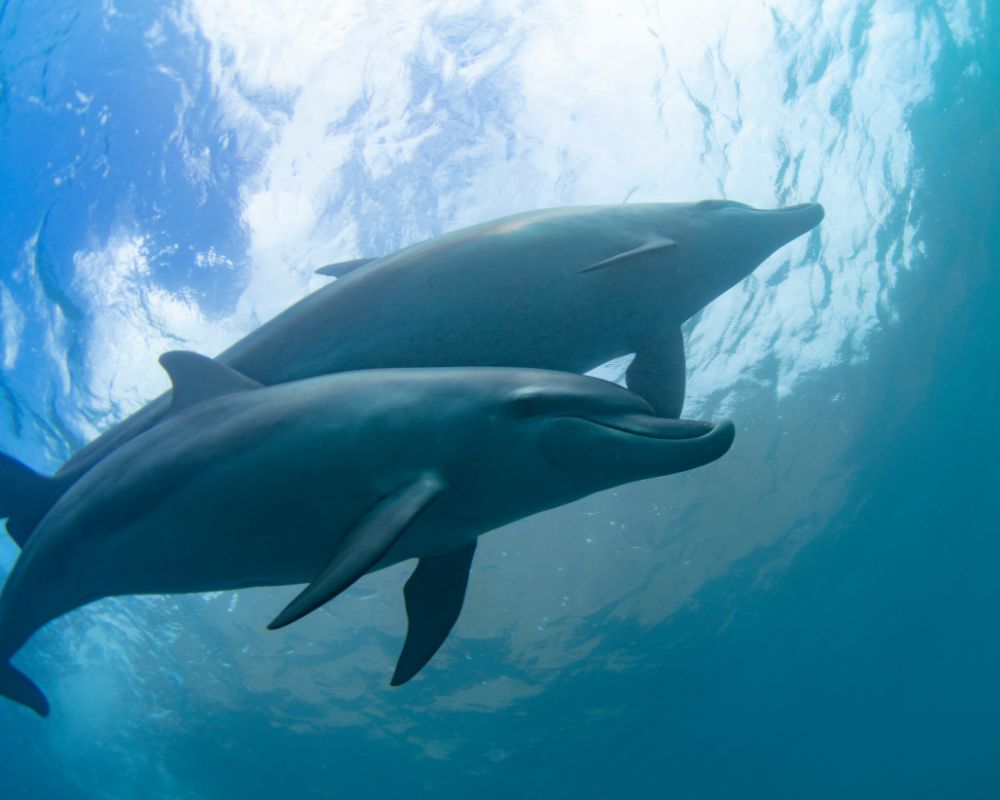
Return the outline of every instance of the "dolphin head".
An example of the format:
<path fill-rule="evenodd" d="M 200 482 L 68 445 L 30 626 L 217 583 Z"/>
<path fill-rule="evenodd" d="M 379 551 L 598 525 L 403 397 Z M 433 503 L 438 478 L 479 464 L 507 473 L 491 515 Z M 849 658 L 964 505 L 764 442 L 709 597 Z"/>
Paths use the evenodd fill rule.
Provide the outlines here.
<path fill-rule="evenodd" d="M 533 421 L 538 425 L 537 444 L 547 462 L 592 491 L 646 478 L 671 474 L 699 467 L 717 459 L 727 452 L 734 440 L 734 426 L 728 419 L 717 423 L 659 417 L 643 399 L 618 385 L 584 376 L 579 381 L 551 381 L 541 385 L 533 385 L 513 392 L 508 399 L 514 414 L 524 421 Z"/>
<path fill-rule="evenodd" d="M 807 203 L 776 209 L 758 209 L 741 203 L 725 200 L 706 200 L 701 202 L 680 204 L 648 204 L 635 207 L 647 236 L 654 237 L 656 241 L 669 243 L 669 248 L 665 248 L 666 270 L 661 271 L 679 314 L 678 322 L 688 318 L 716 297 L 746 277 L 767 258 L 781 247 L 814 228 L 824 217 L 824 209 L 819 203 Z"/>
<path fill-rule="evenodd" d="M 513 497 L 520 496 L 535 512 L 628 482 L 690 470 L 720 458 L 732 446 L 735 428 L 729 420 L 716 423 L 658 417 L 642 398 L 615 384 L 592 377 L 567 373 L 526 370 L 494 370 L 495 381 L 484 372 L 476 382 L 480 399 L 477 412 L 479 423 L 470 424 L 462 440 L 475 443 L 475 457 L 463 456 L 456 481 L 477 483 L 476 493 L 484 504 L 511 505 Z"/>

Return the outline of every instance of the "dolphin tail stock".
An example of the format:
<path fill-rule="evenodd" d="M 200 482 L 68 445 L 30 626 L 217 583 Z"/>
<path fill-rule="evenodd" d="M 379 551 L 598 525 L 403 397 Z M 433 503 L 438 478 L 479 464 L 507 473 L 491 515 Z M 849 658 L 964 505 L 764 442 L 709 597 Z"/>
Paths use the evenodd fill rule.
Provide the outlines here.
<path fill-rule="evenodd" d="M 42 717 L 48 717 L 50 708 L 48 701 L 44 694 L 33 681 L 8 662 L 4 662 L 0 667 L 0 695 L 32 710 Z"/>
<path fill-rule="evenodd" d="M 6 529 L 13 540 L 22 548 L 41 519 L 65 490 L 66 482 L 58 478 L 41 475 L 14 458 L 0 452 L 0 518 L 7 518 Z"/>

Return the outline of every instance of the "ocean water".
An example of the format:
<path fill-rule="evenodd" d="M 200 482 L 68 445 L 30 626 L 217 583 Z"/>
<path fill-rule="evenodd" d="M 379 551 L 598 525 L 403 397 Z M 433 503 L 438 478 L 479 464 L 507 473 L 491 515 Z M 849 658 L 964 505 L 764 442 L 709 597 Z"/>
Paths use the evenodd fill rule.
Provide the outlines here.
<path fill-rule="evenodd" d="M 733 451 L 705 469 L 609 491 L 483 537 L 464 610 L 451 639 L 419 678 L 399 690 L 387 684 L 403 636 L 402 567 L 367 577 L 323 610 L 278 633 L 264 627 L 294 589 L 100 601 L 41 630 L 17 660 L 51 697 L 50 719 L 0 703 L 0 798 L 643 797 L 712 798 L 994 798 L 1000 796 L 1000 525 L 997 520 L 1000 377 L 1000 126 L 997 6 L 977 0 L 700 2 L 308 2 L 34 3 L 0 0 L 0 450 L 51 471 L 76 448 L 167 386 L 155 357 L 179 346 L 212 354 L 326 281 L 311 272 L 328 261 L 383 254 L 450 229 L 526 209 L 568 204 L 688 200 L 722 196 L 761 206 L 819 200 L 828 214 L 817 231 L 784 249 L 685 326 L 690 368 L 686 416 L 732 416 L 739 430 Z M 17 549 L 3 539 L 0 570 L 9 571 Z"/>

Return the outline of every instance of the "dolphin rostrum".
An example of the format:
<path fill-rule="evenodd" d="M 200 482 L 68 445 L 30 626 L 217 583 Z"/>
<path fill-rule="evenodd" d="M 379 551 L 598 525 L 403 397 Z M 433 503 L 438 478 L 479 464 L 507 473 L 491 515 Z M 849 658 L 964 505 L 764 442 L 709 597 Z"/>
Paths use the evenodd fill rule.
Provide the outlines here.
<path fill-rule="evenodd" d="M 623 388 L 596 378 L 552 371 L 495 367 L 371 370 L 330 375 L 265 387 L 217 361 L 191 353 L 172 352 L 160 358 L 173 383 L 173 398 L 162 422 L 109 454 L 63 494 L 27 541 L 0 595 L 0 693 L 46 716 L 49 706 L 42 692 L 9 661 L 38 628 L 69 611 L 108 595 L 196 592 L 303 583 L 308 585 L 268 626 L 286 626 L 335 597 L 364 574 L 413 557 L 420 559 L 404 590 L 409 626 L 392 684 L 403 684 L 422 668 L 442 644 L 460 613 L 478 535 L 517 519 L 623 483 L 692 469 L 721 457 L 731 446 L 735 430 L 728 420 L 717 424 L 658 417 L 643 399 Z"/>
<path fill-rule="evenodd" d="M 625 378 L 629 388 L 646 399 L 660 416 L 677 417 L 681 412 L 685 388 L 685 360 L 680 325 L 716 297 L 751 273 L 769 254 L 816 226 L 825 214 L 820 204 L 810 203 L 774 210 L 761 210 L 730 201 L 713 200 L 696 203 L 570 207 L 528 212 L 448 233 L 379 259 L 360 259 L 323 268 L 320 272 L 343 277 L 303 299 L 226 350 L 217 360 L 266 385 L 344 371 L 386 367 L 509 366 L 586 372 L 618 356 L 636 353 Z M 21 546 L 46 510 L 87 469 L 123 443 L 155 424 L 169 408 L 169 395 L 163 395 L 80 450 L 51 478 L 38 475 L 15 460 L 0 456 L 0 518 L 7 517 L 7 531 Z"/>

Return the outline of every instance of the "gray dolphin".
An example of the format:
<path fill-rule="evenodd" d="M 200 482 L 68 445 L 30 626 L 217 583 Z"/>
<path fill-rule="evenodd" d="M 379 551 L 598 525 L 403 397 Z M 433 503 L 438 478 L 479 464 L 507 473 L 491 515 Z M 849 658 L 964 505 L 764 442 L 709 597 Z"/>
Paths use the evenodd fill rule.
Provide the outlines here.
<path fill-rule="evenodd" d="M 219 361 L 266 385 L 344 371 L 386 367 L 507 366 L 586 372 L 616 357 L 636 353 L 625 377 L 628 387 L 646 399 L 660 416 L 677 417 L 681 412 L 685 388 L 685 362 L 680 324 L 746 276 L 775 250 L 818 225 L 825 212 L 815 202 L 776 210 L 759 210 L 740 203 L 714 200 L 685 204 L 647 204 L 559 208 L 524 213 L 456 231 L 377 259 L 361 259 L 327 267 L 320 272 L 343 277 L 300 301 L 217 356 Z M 7 530 L 21 546 L 46 510 L 86 470 L 117 447 L 158 422 L 170 404 L 166 394 L 82 448 L 50 479 L 0 455 L 0 518 L 7 517 Z"/>
<path fill-rule="evenodd" d="M 330 375 L 265 387 L 210 358 L 175 351 L 160 358 L 173 382 L 173 401 L 163 421 L 104 458 L 57 501 L 26 544 L 0 595 L 0 693 L 46 716 L 49 705 L 38 687 L 8 662 L 36 630 L 54 618 L 102 597 L 131 594 L 202 592 L 256 586 L 309 583 L 268 627 L 286 626 L 339 594 L 364 574 L 413 557 L 420 560 L 404 591 L 409 627 L 392 683 L 402 684 L 418 672 L 442 644 L 460 613 L 478 535 L 517 519 L 623 483 L 692 469 L 721 457 L 733 443 L 734 426 L 656 417 L 646 402 L 622 387 L 592 377 L 533 369 L 471 368 L 373 370 Z"/>

